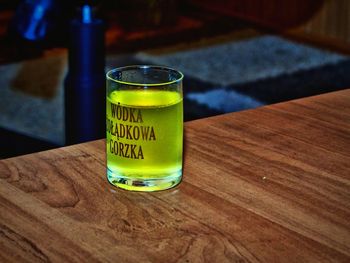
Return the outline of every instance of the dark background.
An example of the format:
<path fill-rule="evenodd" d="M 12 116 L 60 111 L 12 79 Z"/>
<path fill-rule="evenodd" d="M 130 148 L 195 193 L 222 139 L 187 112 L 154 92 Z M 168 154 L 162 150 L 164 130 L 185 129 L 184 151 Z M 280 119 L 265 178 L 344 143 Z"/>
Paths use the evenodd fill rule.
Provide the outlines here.
<path fill-rule="evenodd" d="M 222 36 L 230 37 L 233 32 L 248 29 L 252 29 L 262 35 L 267 34 L 281 36 L 289 40 L 345 55 L 350 55 L 350 31 L 348 27 L 350 14 L 350 1 L 344 0 L 296 0 L 290 1 L 268 0 L 218 0 L 214 1 L 204 0 L 154 0 L 150 1 L 133 0 L 108 1 L 89 1 L 95 6 L 94 11 L 96 16 L 104 20 L 106 24 L 106 55 L 123 55 L 146 49 L 165 48 L 194 49 L 210 45 Z M 8 65 L 48 57 L 67 52 L 69 37 L 68 31 L 70 19 L 76 15 L 78 4 L 85 1 L 53 1 L 53 7 L 46 17 L 48 24 L 47 31 L 41 39 L 27 40 L 16 29 L 16 24 L 23 22 L 25 17 L 18 10 L 27 1 L 0 0 L 0 66 Z M 262 100 L 267 104 L 318 94 L 334 90 L 348 88 L 350 81 L 347 76 L 350 71 L 349 61 L 332 66 L 324 66 L 308 71 L 253 83 L 237 85 L 233 89 Z M 0 158 L 4 158 L 62 146 L 51 142 L 35 139 L 25 135 L 18 131 L 8 130 L 2 127 L 0 122 Z M 223 113 L 185 99 L 185 121 Z M 205 91 L 214 88 L 212 84 L 187 76 L 184 85 L 194 90 Z M 34 96 L 49 97 L 53 94 L 51 90 L 22 90 Z M 292 92 L 285 91 L 297 86 L 301 88 Z M 130 63 L 135 61 L 126 60 L 119 63 Z M 288 87 L 281 91 L 278 87 Z"/>

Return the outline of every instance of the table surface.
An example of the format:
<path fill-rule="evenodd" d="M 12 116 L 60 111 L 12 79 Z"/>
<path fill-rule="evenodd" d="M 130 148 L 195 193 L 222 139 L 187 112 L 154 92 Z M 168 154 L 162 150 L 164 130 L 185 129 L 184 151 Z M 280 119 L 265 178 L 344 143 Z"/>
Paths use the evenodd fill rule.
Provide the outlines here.
<path fill-rule="evenodd" d="M 115 262 L 243 262 L 350 262 L 350 89 L 240 112 L 185 123 L 184 180 L 179 186 L 171 190 L 152 193 L 139 193 L 120 190 L 108 184 L 105 175 L 105 141 L 101 140 L 13 158 L 0 161 L 0 261 L 21 261 L 88 262 L 92 261 Z"/>

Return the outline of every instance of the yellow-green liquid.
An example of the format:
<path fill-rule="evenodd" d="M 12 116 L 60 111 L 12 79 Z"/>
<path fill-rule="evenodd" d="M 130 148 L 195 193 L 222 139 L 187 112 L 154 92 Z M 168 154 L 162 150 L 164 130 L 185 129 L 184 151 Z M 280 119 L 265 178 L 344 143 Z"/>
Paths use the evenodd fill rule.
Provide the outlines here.
<path fill-rule="evenodd" d="M 149 191 L 163 190 L 171 187 L 179 183 L 181 179 L 182 169 L 183 125 L 183 101 L 180 93 L 171 91 L 151 90 L 123 90 L 121 91 L 113 91 L 107 97 L 107 134 L 106 138 L 107 152 L 107 175 L 109 182 L 119 187 L 130 190 Z"/>

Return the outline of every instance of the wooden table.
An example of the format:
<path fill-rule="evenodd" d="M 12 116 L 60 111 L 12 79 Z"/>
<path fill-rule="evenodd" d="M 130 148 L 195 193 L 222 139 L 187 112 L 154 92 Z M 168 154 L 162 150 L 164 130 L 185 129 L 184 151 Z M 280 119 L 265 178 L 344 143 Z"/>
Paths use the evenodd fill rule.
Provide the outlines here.
<path fill-rule="evenodd" d="M 105 141 L 101 140 L 0 161 L 0 262 L 14 261 L 47 262 L 203 262 L 350 262 L 350 89 L 246 111 L 185 123 L 185 138 L 184 180 L 176 189 L 155 193 L 138 193 L 119 190 L 108 184 L 105 175 Z"/>

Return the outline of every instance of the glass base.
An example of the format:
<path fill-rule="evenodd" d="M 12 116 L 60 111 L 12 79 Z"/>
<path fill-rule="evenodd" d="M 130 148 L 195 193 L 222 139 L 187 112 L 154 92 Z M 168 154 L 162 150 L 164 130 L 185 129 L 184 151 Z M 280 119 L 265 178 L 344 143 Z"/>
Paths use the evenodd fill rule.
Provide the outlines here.
<path fill-rule="evenodd" d="M 180 183 L 182 178 L 182 169 L 174 173 L 161 176 L 157 178 L 147 178 L 147 179 L 134 176 L 134 177 L 130 176 L 126 176 L 112 171 L 107 168 L 107 178 L 110 183 L 115 186 L 126 190 L 133 191 L 139 191 L 148 192 L 165 190 L 174 187 Z"/>

